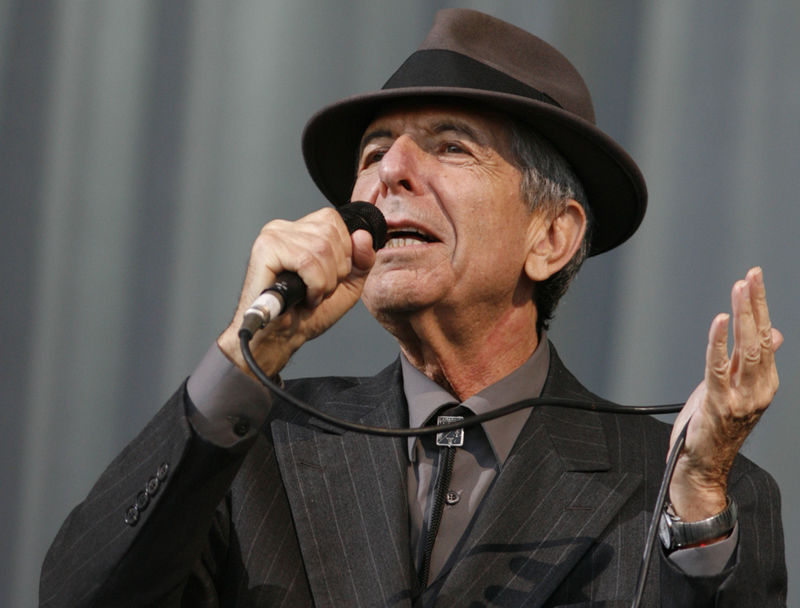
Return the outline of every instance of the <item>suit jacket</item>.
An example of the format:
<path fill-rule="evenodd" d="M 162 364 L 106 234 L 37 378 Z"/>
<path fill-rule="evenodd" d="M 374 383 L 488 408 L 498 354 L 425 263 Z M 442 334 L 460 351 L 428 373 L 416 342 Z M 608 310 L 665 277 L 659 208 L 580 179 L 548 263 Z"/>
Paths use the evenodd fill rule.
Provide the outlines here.
<path fill-rule="evenodd" d="M 629 606 L 632 597 L 646 530 L 664 466 L 670 427 L 647 416 L 618 415 L 545 407 L 536 408 L 475 516 L 452 567 L 415 598 L 409 544 L 406 441 L 343 432 L 308 417 L 277 400 L 261 433 L 248 444 L 225 450 L 198 439 L 186 420 L 183 387 L 105 471 L 85 501 L 65 521 L 44 562 L 40 590 L 41 606 L 439 606 Z M 784 606 L 786 579 L 778 488 L 770 476 L 747 460 L 739 457 L 730 477 L 730 490 L 739 504 L 739 546 L 724 572 L 714 577 L 688 578 L 656 548 L 645 594 L 645 606 Z M 398 361 L 374 377 L 300 380 L 287 383 L 290 392 L 320 408 L 371 425 L 401 426 L 408 420 Z M 551 365 L 542 395 L 598 401 L 566 370 L 551 345 Z M 134 523 L 130 507 L 142 502 Z"/>

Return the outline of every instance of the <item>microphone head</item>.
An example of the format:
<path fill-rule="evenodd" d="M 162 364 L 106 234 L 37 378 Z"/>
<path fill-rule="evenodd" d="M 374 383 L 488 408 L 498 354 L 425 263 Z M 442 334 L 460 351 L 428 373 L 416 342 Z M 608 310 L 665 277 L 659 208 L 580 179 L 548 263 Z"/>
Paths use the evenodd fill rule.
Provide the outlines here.
<path fill-rule="evenodd" d="M 383 214 L 375 205 L 361 201 L 353 201 L 337 208 L 345 223 L 350 234 L 359 229 L 367 230 L 371 234 L 373 243 L 373 249 L 377 251 L 385 245 L 387 233 L 387 225 Z"/>

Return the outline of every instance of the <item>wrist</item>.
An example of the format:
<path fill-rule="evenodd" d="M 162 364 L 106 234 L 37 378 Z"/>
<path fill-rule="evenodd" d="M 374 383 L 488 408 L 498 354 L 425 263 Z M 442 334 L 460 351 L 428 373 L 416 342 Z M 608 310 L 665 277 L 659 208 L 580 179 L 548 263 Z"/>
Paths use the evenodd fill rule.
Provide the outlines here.
<path fill-rule="evenodd" d="M 698 480 L 695 475 L 676 470 L 669 488 L 669 501 L 676 515 L 686 522 L 699 521 L 712 516 L 724 510 L 728 504 L 727 483 L 716 480 Z"/>
<path fill-rule="evenodd" d="M 727 506 L 728 502 L 727 494 L 724 492 L 694 493 L 690 495 L 683 493 L 676 493 L 670 492 L 670 505 L 672 510 L 682 521 L 689 522 L 701 521 L 717 514 L 724 510 Z"/>
<path fill-rule="evenodd" d="M 659 534 L 664 548 L 668 551 L 704 546 L 723 540 L 728 537 L 735 527 L 738 515 L 737 505 L 733 499 L 728 498 L 725 507 L 717 513 L 702 520 L 687 522 L 677 515 L 670 504 L 665 505 L 665 509 L 662 513 L 659 528 Z"/>
<path fill-rule="evenodd" d="M 283 356 L 273 341 L 264 345 L 264 339 L 259 340 L 260 336 L 256 334 L 250 343 L 250 348 L 257 363 L 269 378 L 278 378 L 281 370 L 288 360 L 290 356 Z M 238 335 L 239 327 L 232 324 L 217 338 L 217 345 L 224 355 L 237 367 L 252 378 L 256 377 L 247 364 L 241 351 L 240 339 Z"/>

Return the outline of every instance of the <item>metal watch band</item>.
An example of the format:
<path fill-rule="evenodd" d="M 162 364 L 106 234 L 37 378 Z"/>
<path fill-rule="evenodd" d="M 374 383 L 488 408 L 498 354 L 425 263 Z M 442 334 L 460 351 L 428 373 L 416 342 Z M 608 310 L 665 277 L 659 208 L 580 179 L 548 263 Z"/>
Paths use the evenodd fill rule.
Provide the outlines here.
<path fill-rule="evenodd" d="M 685 522 L 672 511 L 672 506 L 667 504 L 661 516 L 659 531 L 660 538 L 665 548 L 670 551 L 679 549 L 698 544 L 727 535 L 732 531 L 736 524 L 738 513 L 737 505 L 732 498 L 728 497 L 727 507 L 719 513 L 706 519 L 695 522 Z"/>

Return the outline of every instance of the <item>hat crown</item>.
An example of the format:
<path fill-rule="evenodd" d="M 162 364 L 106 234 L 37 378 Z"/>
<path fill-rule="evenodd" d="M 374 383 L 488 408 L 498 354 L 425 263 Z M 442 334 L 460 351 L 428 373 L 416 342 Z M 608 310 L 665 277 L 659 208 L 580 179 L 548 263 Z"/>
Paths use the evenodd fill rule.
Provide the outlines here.
<path fill-rule="evenodd" d="M 466 9 L 445 9 L 437 12 L 432 28 L 416 53 L 427 51 L 448 51 L 476 61 L 538 92 L 563 109 L 593 124 L 595 117 L 590 93 L 583 79 L 577 70 L 563 54 L 540 38 L 514 25 L 478 11 Z M 384 88 L 393 88 L 392 81 L 405 68 L 401 66 Z M 465 74 L 464 86 L 468 85 L 468 75 Z M 448 75 L 440 73 L 437 77 L 444 78 Z"/>

